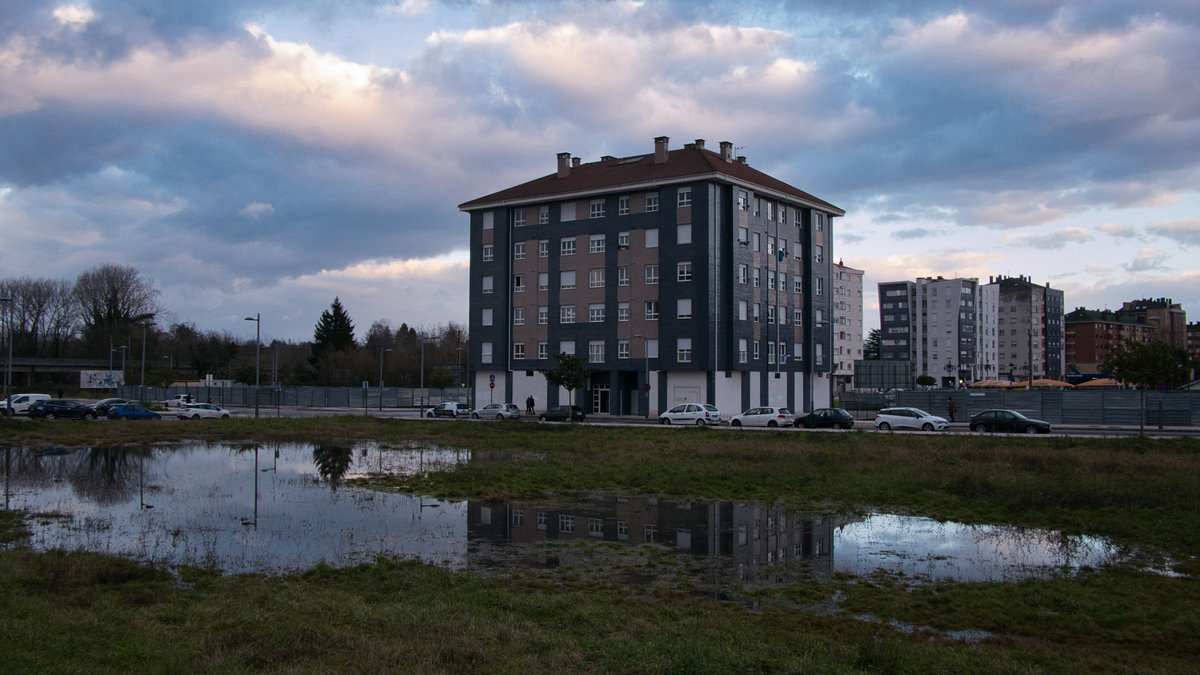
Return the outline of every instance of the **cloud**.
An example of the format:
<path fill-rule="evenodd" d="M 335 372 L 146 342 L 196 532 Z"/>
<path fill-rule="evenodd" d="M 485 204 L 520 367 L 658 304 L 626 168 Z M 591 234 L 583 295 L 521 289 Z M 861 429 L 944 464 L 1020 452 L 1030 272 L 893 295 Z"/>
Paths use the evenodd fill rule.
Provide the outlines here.
<path fill-rule="evenodd" d="M 918 239 L 933 236 L 935 232 L 925 228 L 913 228 L 909 229 L 892 231 L 891 236 L 896 239 Z"/>
<path fill-rule="evenodd" d="M 1171 239 L 1185 246 L 1195 246 L 1200 245 L 1200 219 L 1188 219 L 1163 222 L 1148 228 L 1153 233 Z"/>
<path fill-rule="evenodd" d="M 1070 227 L 1057 232 L 1039 236 L 1027 235 L 1008 236 L 1008 242 L 1015 246 L 1042 249 L 1059 249 L 1071 244 L 1078 244 L 1091 240 L 1092 236 L 1085 229 L 1074 227 Z"/>
<path fill-rule="evenodd" d="M 1116 238 L 1132 238 L 1137 236 L 1137 232 L 1132 226 L 1106 223 L 1098 226 L 1094 229 L 1098 231 Z"/>
<path fill-rule="evenodd" d="M 1166 254 L 1160 250 L 1149 248 L 1139 249 L 1135 257 L 1131 262 L 1123 264 L 1122 268 L 1129 272 L 1142 272 L 1163 269 L 1163 264 L 1166 258 Z"/>
<path fill-rule="evenodd" d="M 256 202 L 247 205 L 238 211 L 238 215 L 240 215 L 256 219 L 263 215 L 274 213 L 275 209 L 272 205 L 260 202 Z"/>

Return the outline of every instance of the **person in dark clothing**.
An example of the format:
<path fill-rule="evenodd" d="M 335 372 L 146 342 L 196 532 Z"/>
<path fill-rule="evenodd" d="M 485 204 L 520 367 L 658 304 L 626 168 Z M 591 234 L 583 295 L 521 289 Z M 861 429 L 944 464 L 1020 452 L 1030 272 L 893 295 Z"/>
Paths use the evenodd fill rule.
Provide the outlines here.
<path fill-rule="evenodd" d="M 532 415 L 534 414 L 535 410 L 534 408 L 535 404 L 534 398 L 530 395 L 526 400 L 526 410 L 527 414 Z"/>
<path fill-rule="evenodd" d="M 956 405 L 953 399 L 949 398 L 947 405 L 948 417 L 950 422 L 955 422 Z"/>

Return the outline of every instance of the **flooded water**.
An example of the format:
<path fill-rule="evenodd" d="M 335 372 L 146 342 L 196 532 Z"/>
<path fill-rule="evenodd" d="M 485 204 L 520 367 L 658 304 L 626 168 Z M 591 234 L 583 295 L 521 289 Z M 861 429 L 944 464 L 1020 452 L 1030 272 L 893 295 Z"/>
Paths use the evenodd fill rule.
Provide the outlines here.
<path fill-rule="evenodd" d="M 346 479 L 377 473 L 410 475 L 451 469 L 473 459 L 469 451 L 431 447 L 361 444 L 276 445 L 183 443 L 163 446 L 42 450 L 6 449 L 4 463 L 5 508 L 32 512 L 32 548 L 97 551 L 170 565 L 198 565 L 231 573 L 254 572 L 279 573 L 325 563 L 341 567 L 383 556 L 409 558 L 486 575 L 546 570 L 578 576 L 613 574 L 630 584 L 689 583 L 708 593 L 736 584 L 751 587 L 846 575 L 888 574 L 925 580 L 1004 581 L 1046 576 L 1124 561 L 1126 552 L 1103 539 L 1002 526 L 974 526 L 887 514 L 831 516 L 760 503 L 670 501 L 653 497 L 588 496 L 565 502 L 442 501 L 428 497 L 378 492 L 345 484 Z"/>

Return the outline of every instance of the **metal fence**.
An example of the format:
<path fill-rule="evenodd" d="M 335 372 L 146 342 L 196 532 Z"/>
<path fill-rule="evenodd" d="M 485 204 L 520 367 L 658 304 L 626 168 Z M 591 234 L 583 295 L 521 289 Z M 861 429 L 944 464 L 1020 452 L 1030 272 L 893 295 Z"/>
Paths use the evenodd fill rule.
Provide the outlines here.
<path fill-rule="evenodd" d="M 838 403 L 859 419 L 872 419 L 879 409 L 892 406 L 916 407 L 936 415 L 948 416 L 948 399 L 953 399 L 956 406 L 955 419 L 960 422 L 985 409 L 996 408 L 1012 409 L 1028 416 L 1055 424 L 1090 424 L 1139 426 L 1142 394 L 1135 390 L 1067 391 L 943 389 L 922 391 L 903 391 L 887 394 L 844 393 Z M 1146 426 L 1200 426 L 1200 393 L 1147 391 L 1145 395 Z"/>
<path fill-rule="evenodd" d="M 175 395 L 188 394 L 197 402 L 209 401 L 221 406 L 258 407 L 295 406 L 357 409 L 402 408 L 418 408 L 435 405 L 444 401 L 470 403 L 470 388 L 386 388 L 324 387 L 258 387 L 243 385 L 224 387 L 207 386 L 159 387 L 125 385 L 118 388 L 117 396 L 134 400 L 142 400 L 152 403 L 160 403 Z"/>

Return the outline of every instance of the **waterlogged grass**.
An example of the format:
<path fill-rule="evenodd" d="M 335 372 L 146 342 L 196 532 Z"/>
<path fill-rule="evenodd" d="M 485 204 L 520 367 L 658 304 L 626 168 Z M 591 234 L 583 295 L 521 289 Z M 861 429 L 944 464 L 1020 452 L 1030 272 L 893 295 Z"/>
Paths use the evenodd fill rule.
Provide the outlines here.
<path fill-rule="evenodd" d="M 0 421 L 0 441 L 23 445 L 91 445 L 197 439 L 273 442 L 370 439 L 384 444 L 417 441 L 472 450 L 472 461 L 454 471 L 400 479 L 373 476 L 368 485 L 454 498 L 519 499 L 586 491 L 788 503 L 827 511 L 873 508 L 968 522 L 1011 523 L 1100 536 L 1170 555 L 1184 577 L 1166 577 L 1137 566 L 1088 571 L 1075 576 L 1007 584 L 916 583 L 888 576 L 800 582 L 719 601 L 668 586 L 647 589 L 619 576 L 512 574 L 499 578 L 454 573 L 420 564 L 383 561 L 346 570 L 323 568 L 284 577 L 213 577 L 193 571 L 177 576 L 103 556 L 6 550 L 0 554 L 0 661 L 9 670 L 141 671 L 678 672 L 810 671 L 833 672 L 1193 672 L 1200 654 L 1200 440 L 1012 438 L 908 435 L 733 432 L 729 430 L 582 427 L 570 425 L 443 423 L 344 418 L 235 420 L 187 424 L 36 424 Z M 22 521 L 6 513 L 0 537 L 19 537 Z"/>

